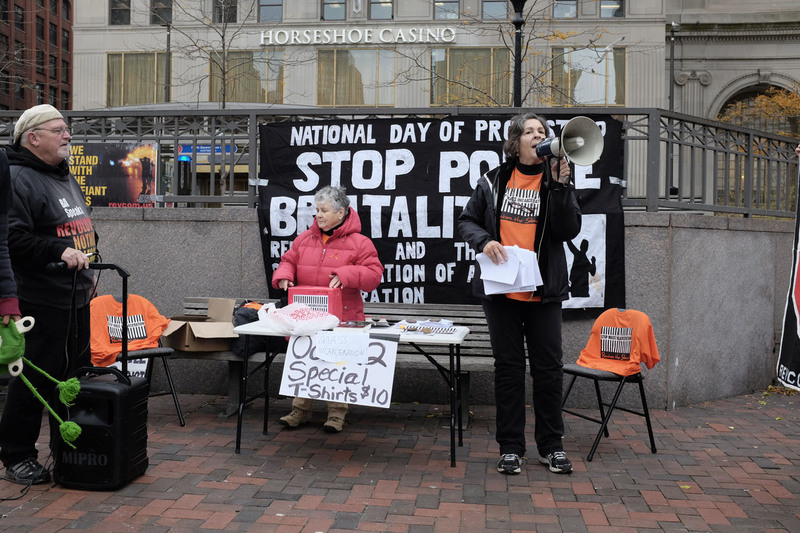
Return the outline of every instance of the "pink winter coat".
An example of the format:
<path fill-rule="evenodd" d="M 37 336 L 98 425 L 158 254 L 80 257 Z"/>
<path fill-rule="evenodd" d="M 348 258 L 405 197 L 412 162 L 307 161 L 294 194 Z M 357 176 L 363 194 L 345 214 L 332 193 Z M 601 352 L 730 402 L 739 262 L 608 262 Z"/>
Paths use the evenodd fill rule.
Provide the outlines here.
<path fill-rule="evenodd" d="M 333 274 L 337 274 L 342 283 L 343 321 L 364 320 L 363 303 L 361 291 L 372 291 L 378 287 L 384 270 L 374 245 L 369 238 L 361 234 L 361 222 L 357 213 L 351 206 L 348 216 L 342 225 L 336 228 L 326 244 L 323 244 L 322 233 L 315 218 L 310 228 L 299 235 L 293 242 L 291 247 L 282 257 L 279 265 L 272 275 L 272 286 L 278 289 L 278 282 L 283 279 L 288 279 L 296 285 L 306 285 L 328 287 Z"/>

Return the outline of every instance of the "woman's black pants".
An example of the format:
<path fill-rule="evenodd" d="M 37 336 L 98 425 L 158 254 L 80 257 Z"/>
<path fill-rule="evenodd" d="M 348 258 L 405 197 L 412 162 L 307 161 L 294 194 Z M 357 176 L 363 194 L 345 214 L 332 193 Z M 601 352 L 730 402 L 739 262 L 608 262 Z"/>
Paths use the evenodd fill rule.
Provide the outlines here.
<path fill-rule="evenodd" d="M 528 362 L 533 382 L 532 400 L 535 419 L 534 435 L 539 455 L 543 456 L 563 449 L 562 440 L 564 429 L 561 407 L 563 383 L 562 358 L 562 312 L 560 302 L 551 303 L 525 302 L 498 297 L 482 301 L 489 330 L 494 358 L 495 374 L 494 378 L 496 407 L 496 438 L 502 454 L 514 453 L 522 457 L 526 452 L 525 430 L 526 406 L 525 380 L 526 358 Z"/>

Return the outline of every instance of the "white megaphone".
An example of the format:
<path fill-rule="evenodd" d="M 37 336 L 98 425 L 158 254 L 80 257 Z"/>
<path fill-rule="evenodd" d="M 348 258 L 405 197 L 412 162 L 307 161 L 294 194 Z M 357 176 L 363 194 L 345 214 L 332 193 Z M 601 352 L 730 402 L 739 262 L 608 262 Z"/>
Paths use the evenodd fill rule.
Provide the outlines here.
<path fill-rule="evenodd" d="M 598 160 L 603 151 L 604 142 L 601 130 L 594 121 L 584 116 L 577 116 L 568 121 L 562 129 L 560 136 L 546 139 L 536 146 L 536 155 L 542 159 L 553 156 L 559 157 L 566 156 L 577 165 L 584 166 L 591 165 Z"/>

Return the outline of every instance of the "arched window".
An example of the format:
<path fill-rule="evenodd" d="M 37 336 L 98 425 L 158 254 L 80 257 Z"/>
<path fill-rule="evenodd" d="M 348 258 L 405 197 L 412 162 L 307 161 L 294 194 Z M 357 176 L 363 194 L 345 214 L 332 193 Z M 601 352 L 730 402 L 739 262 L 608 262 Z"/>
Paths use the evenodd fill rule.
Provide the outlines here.
<path fill-rule="evenodd" d="M 771 133 L 781 134 L 793 136 L 800 134 L 800 97 L 797 92 L 773 86 L 754 86 L 741 91 L 729 99 L 723 107 L 718 116 L 720 120 L 741 126 Z"/>

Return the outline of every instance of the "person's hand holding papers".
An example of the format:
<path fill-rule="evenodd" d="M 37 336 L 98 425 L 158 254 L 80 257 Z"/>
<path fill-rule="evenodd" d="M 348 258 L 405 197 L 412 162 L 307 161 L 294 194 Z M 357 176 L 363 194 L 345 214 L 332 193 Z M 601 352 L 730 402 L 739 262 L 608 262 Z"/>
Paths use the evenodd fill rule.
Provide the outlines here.
<path fill-rule="evenodd" d="M 508 254 L 504 246 L 496 240 L 490 240 L 483 248 L 482 252 L 497 265 L 505 262 L 508 258 Z"/>
<path fill-rule="evenodd" d="M 485 293 L 488 295 L 514 292 L 533 291 L 537 286 L 542 285 L 542 280 L 534 252 L 514 246 L 505 246 L 505 253 L 508 257 L 504 262 L 496 263 L 487 255 L 482 252 L 475 257 L 481 269 L 481 279 L 483 280 Z"/>

